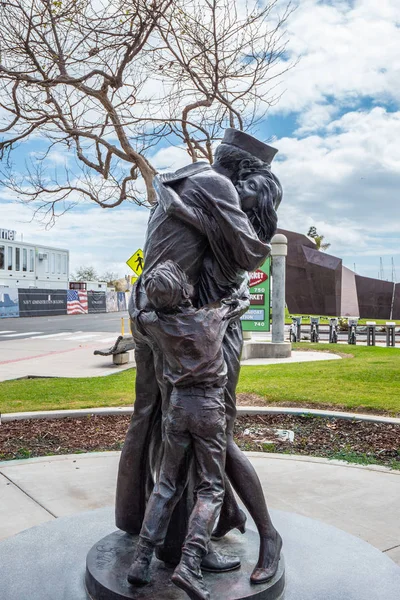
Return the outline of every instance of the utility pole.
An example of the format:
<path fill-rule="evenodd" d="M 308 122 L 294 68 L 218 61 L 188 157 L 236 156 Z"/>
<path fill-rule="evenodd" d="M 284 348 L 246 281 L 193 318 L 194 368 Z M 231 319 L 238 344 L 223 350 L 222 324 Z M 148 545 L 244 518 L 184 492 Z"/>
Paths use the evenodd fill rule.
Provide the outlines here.
<path fill-rule="evenodd" d="M 391 260 L 392 266 L 392 281 L 396 283 L 397 276 L 396 275 L 395 265 L 394 261 L 394 257 L 393 256 Z"/>
<path fill-rule="evenodd" d="M 380 268 L 379 277 L 382 281 L 384 278 L 384 273 L 383 260 L 381 256 L 380 258 Z"/>

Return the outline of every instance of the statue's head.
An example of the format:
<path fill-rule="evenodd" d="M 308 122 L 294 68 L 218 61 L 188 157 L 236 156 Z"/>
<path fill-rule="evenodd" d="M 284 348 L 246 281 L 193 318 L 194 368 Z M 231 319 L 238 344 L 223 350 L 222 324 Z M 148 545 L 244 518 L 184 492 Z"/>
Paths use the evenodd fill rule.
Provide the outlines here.
<path fill-rule="evenodd" d="M 263 242 L 269 242 L 275 233 L 277 225 L 277 216 L 276 211 L 282 199 L 282 188 L 278 179 L 271 171 L 271 163 L 277 152 L 276 149 L 260 141 L 246 133 L 233 129 L 227 129 L 222 142 L 216 151 L 215 156 L 214 166 L 221 167 L 231 180 L 237 189 L 241 200 L 242 209 L 246 212 L 255 229 L 258 236 Z"/>
<path fill-rule="evenodd" d="M 178 264 L 168 260 L 158 265 L 147 274 L 144 279 L 144 287 L 148 300 L 156 310 L 175 310 L 178 306 L 190 305 L 190 298 L 193 293 L 193 289 L 188 280 L 186 275 Z"/>
<path fill-rule="evenodd" d="M 270 169 L 272 161 L 278 150 L 258 140 L 245 132 L 229 128 L 225 130 L 224 138 L 221 143 L 217 148 L 215 153 L 214 166 L 221 167 L 226 171 L 230 173 L 229 177 L 235 185 L 239 170 L 243 167 L 243 163 L 255 169 Z"/>
<path fill-rule="evenodd" d="M 246 213 L 258 236 L 263 242 L 269 243 L 276 232 L 277 228 L 277 214 L 274 206 L 279 203 L 279 199 L 281 196 L 281 190 L 278 180 L 270 173 L 254 172 L 239 172 L 239 179 L 236 184 L 243 211 Z"/>
<path fill-rule="evenodd" d="M 252 157 L 257 159 L 263 163 L 269 166 L 271 165 L 273 159 L 278 151 L 277 149 L 240 130 L 231 128 L 227 128 L 224 133 L 224 137 L 221 143 L 221 146 L 232 146 L 238 150 L 246 153 Z"/>

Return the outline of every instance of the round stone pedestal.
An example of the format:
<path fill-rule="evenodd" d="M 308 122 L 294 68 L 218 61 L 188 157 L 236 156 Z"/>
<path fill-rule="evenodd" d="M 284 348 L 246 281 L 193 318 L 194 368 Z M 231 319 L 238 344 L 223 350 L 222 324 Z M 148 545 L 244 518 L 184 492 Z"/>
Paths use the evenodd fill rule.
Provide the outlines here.
<path fill-rule="evenodd" d="M 86 586 L 90 596 L 94 600 L 187 600 L 188 596 L 170 581 L 173 570 L 164 563 L 154 558 L 151 569 L 151 583 L 144 586 L 133 586 L 127 582 L 127 572 L 132 562 L 137 539 L 118 530 L 94 544 L 87 557 L 86 578 Z M 258 535 L 249 529 L 245 535 L 233 533 L 214 545 L 221 553 L 239 556 L 241 560 L 241 568 L 232 572 L 216 574 L 212 573 L 203 573 L 205 583 L 213 600 L 280 600 L 284 591 L 285 581 L 283 558 L 281 559 L 276 577 L 264 584 L 252 585 L 250 581 L 250 575 L 257 561 L 259 546 Z"/>
<path fill-rule="evenodd" d="M 399 600 L 400 580 L 400 568 L 384 554 L 367 543 L 334 527 L 299 515 L 278 511 L 271 511 L 273 521 L 283 539 L 286 584 L 283 600 Z M 61 518 L 27 530 L 13 537 L 0 542 L 0 600 L 89 600 L 85 585 L 86 559 L 89 551 L 99 540 L 115 531 L 113 507 Z M 211 600 L 232 600 L 229 590 L 229 582 L 239 575 L 239 571 L 223 574 L 224 587 Z M 166 600 L 165 589 L 160 588 L 151 600 Z M 231 533 L 225 540 L 233 540 Z"/>

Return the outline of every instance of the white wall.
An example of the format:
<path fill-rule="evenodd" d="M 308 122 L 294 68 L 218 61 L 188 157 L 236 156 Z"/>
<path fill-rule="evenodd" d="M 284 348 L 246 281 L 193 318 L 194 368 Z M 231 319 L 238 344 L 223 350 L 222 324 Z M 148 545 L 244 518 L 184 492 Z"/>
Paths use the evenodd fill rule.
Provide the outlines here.
<path fill-rule="evenodd" d="M 32 287 L 50 289 L 68 289 L 69 261 L 69 252 L 66 250 L 41 246 L 37 246 L 30 244 L 0 239 L 0 285 L 19 288 Z"/>

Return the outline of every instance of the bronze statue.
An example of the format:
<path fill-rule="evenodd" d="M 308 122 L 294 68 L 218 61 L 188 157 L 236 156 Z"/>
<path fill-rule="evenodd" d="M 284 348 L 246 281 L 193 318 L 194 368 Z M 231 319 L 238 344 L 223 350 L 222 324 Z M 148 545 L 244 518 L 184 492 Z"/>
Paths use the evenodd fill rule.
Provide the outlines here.
<path fill-rule="evenodd" d="M 276 150 L 239 131 L 227 129 L 223 142 L 217 149 L 214 164 L 196 163 L 174 173 L 157 177 L 155 185 L 160 201 L 151 213 L 144 251 L 145 259 L 144 271 L 133 289 L 129 312 L 134 317 L 140 311 L 154 308 L 148 300 L 144 283 L 155 267 L 169 260 L 179 265 L 193 286 L 192 304 L 196 309 L 236 294 L 239 306 L 246 302 L 247 295 L 242 293 L 246 272 L 253 270 L 263 263 L 270 250 L 269 242 L 276 229 L 276 210 L 281 199 L 281 186 L 269 169 Z M 133 416 L 121 457 L 117 489 L 116 520 L 118 528 L 137 535 L 141 530 L 148 500 L 154 487 L 154 474 L 159 472 L 162 453 L 162 420 L 168 413 L 173 387 L 163 374 L 163 349 L 133 322 L 137 364 L 136 398 Z M 260 482 L 250 462 L 234 443 L 233 428 L 236 412 L 235 390 L 239 374 L 242 337 L 239 317 L 229 322 L 222 343 L 222 349 L 227 371 L 227 380 L 224 390 L 226 429 L 225 495 L 218 522 L 212 536 L 218 540 L 235 527 L 244 532 L 245 516 L 236 503 L 230 484 L 232 485 L 255 521 L 260 537 L 259 559 L 250 578 L 253 583 L 263 582 L 272 577 L 277 570 L 282 542 L 270 519 Z M 157 557 L 179 564 L 182 546 L 188 531 L 188 522 L 193 506 L 193 491 L 196 486 L 196 476 L 192 473 L 187 482 L 185 493 L 175 509 L 163 546 L 157 548 Z M 212 552 L 203 559 L 213 570 L 226 570 L 226 559 Z"/>

